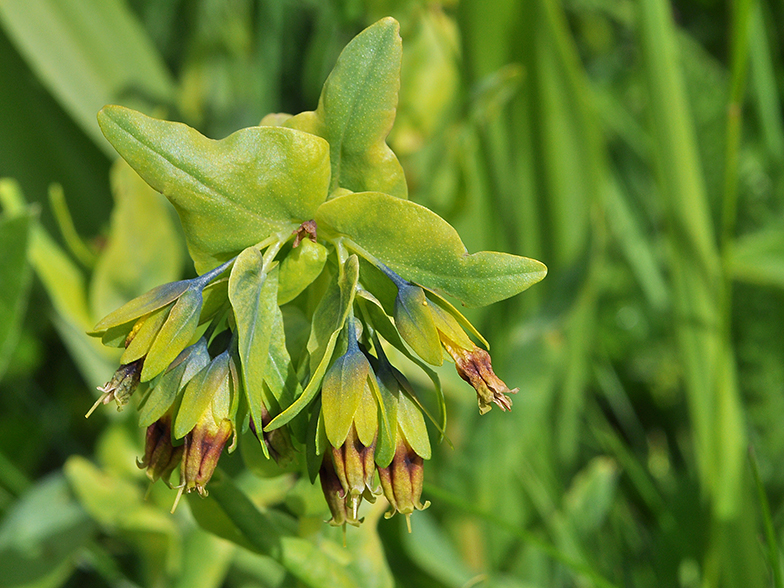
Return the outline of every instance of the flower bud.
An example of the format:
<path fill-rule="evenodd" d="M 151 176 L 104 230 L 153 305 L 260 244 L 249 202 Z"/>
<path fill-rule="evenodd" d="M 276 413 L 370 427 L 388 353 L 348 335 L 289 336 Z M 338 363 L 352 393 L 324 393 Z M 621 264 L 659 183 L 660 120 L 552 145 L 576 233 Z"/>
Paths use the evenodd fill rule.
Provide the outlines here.
<path fill-rule="evenodd" d="M 131 363 L 120 366 L 109 381 L 101 387 L 96 388 L 102 392 L 102 394 L 85 416 L 87 418 L 101 404 L 109 404 L 112 400 L 116 401 L 118 411 L 121 411 L 137 388 L 140 382 L 140 375 L 142 370 L 143 360 L 140 359 Z"/>
<path fill-rule="evenodd" d="M 154 483 L 161 478 L 171 489 L 170 476 L 174 469 L 180 464 L 184 449 L 183 445 L 173 447 L 171 439 L 171 414 L 169 412 L 147 428 L 145 443 L 145 452 L 142 460 L 137 460 L 137 466 L 146 470 L 147 477 Z"/>

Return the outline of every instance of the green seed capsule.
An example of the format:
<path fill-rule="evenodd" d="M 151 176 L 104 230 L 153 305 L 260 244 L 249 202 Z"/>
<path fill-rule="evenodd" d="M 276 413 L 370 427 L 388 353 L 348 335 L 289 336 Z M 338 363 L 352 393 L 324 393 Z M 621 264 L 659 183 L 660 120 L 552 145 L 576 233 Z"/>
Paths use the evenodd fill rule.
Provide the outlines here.
<path fill-rule="evenodd" d="M 319 243 L 314 243 L 308 239 L 303 239 L 298 246 L 291 251 L 281 264 L 279 276 L 279 286 L 277 299 L 278 305 L 282 305 L 294 299 L 318 277 L 324 266 L 327 256 L 327 249 Z"/>

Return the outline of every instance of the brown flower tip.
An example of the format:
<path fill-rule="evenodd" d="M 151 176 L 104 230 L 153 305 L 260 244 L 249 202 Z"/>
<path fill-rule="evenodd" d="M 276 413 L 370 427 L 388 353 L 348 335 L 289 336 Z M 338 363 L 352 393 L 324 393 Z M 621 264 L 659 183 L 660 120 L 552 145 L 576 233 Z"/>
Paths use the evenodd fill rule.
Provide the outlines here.
<path fill-rule="evenodd" d="M 302 223 L 293 233 L 296 236 L 292 246 L 294 248 L 298 247 L 301 241 L 305 238 L 309 238 L 313 243 L 317 243 L 317 224 L 315 220 L 309 220 Z"/>
<path fill-rule="evenodd" d="M 358 527 L 361 521 L 351 515 L 347 509 L 346 500 L 346 492 L 337 474 L 332 459 L 328 456 L 324 456 L 320 470 L 319 475 L 322 491 L 324 495 L 332 516 L 329 522 L 332 526 L 342 526 L 348 523 Z"/>
<path fill-rule="evenodd" d="M 162 478 L 165 484 L 171 488 L 170 477 L 172 472 L 180 463 L 184 450 L 184 446 L 173 447 L 171 440 L 171 415 L 168 413 L 147 428 L 145 443 L 145 451 L 144 456 L 141 460 L 137 460 L 137 466 L 142 469 L 146 469 L 147 476 L 153 483 Z"/>
<path fill-rule="evenodd" d="M 373 478 L 375 470 L 375 442 L 367 447 L 362 444 L 356 431 L 356 426 L 352 424 L 344 444 L 338 448 L 332 448 L 332 457 L 336 474 L 345 493 L 346 507 L 350 510 L 351 518 L 357 520 L 359 506 L 363 498 L 375 503 L 375 495 L 381 492 L 373 489 Z"/>
<path fill-rule="evenodd" d="M 480 413 L 484 414 L 490 410 L 492 402 L 505 411 L 510 410 L 512 406 L 512 399 L 507 395 L 519 392 L 517 388 L 511 389 L 494 373 L 489 353 L 475 346 L 471 349 L 456 345 L 446 338 L 441 339 L 447 351 L 453 357 L 459 375 L 475 389 L 477 394 Z"/>
<path fill-rule="evenodd" d="M 424 471 L 422 458 L 403 440 L 399 441 L 394 457 L 390 465 L 384 468 L 378 468 L 379 477 L 384 494 L 392 509 L 384 517 L 389 518 L 398 512 L 406 516 L 410 533 L 410 515 L 416 510 L 423 510 L 429 506 L 429 500 L 422 504 L 421 499 Z"/>
<path fill-rule="evenodd" d="M 140 382 L 140 378 L 143 365 L 143 358 L 127 364 L 121 365 L 111 378 L 109 382 L 97 388 L 102 394 L 85 416 L 85 418 L 89 417 L 100 404 L 109 404 L 112 400 L 116 401 L 118 411 L 121 411 L 137 388 Z"/>
<path fill-rule="evenodd" d="M 185 437 L 184 444 L 183 466 L 181 476 L 184 485 L 185 491 L 190 492 L 195 489 L 202 497 L 207 496 L 206 485 L 211 478 L 216 468 L 221 454 L 233 432 L 233 425 L 229 419 L 224 419 L 217 425 L 211 415 L 196 425 L 192 431 Z"/>

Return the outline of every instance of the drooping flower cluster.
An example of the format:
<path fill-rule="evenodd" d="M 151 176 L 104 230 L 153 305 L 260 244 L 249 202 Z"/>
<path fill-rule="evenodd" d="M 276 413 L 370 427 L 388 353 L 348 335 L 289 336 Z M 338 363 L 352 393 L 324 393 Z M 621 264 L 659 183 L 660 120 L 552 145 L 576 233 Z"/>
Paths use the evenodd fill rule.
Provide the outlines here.
<path fill-rule="evenodd" d="M 281 242 L 255 248 L 197 278 L 164 285 L 126 304 L 97 324 L 92 335 L 101 337 L 105 344 L 124 347 L 122 363 L 93 408 L 114 400 L 120 410 L 140 385 L 145 391 L 139 404 L 141 424 L 147 427 L 145 453 L 139 463 L 153 482 L 161 478 L 169 485 L 171 474 L 180 467 L 180 488 L 206 495 L 206 487 L 227 444 L 241 432 L 251 429 L 266 455 L 278 461 L 306 454 L 309 471 L 318 473 L 334 525 L 360 524 L 358 509 L 363 499 L 373 502 L 382 492 L 391 506 L 388 516 L 398 512 L 408 515 L 429 505 L 421 500 L 424 460 L 431 458 L 431 447 L 420 401 L 406 377 L 389 362 L 384 346 L 434 366 L 443 363 L 445 353 L 453 359 L 459 374 L 475 388 L 481 413 L 495 403 L 504 410 L 511 408 L 510 390 L 493 372 L 488 353 L 476 346 L 461 325 L 476 333 L 463 316 L 441 297 L 400 277 L 381 262 L 365 266 L 340 243 L 318 242 L 315 222 L 309 220 Z M 240 341 L 249 329 L 237 320 L 243 314 L 240 283 L 246 279 L 247 267 L 237 260 L 254 256 L 260 258 L 259 289 L 269 280 L 275 284 L 272 325 L 251 325 L 267 330 L 266 364 L 286 368 L 286 380 L 280 388 L 264 368 L 260 388 L 248 389 L 255 366 L 244 364 Z M 286 333 L 281 306 L 290 308 L 293 317 L 301 318 L 312 303 L 312 289 L 323 296 L 312 312 L 309 339 L 300 356 L 290 356 L 283 340 L 271 346 L 270 342 Z M 319 271 L 291 268 L 305 259 Z M 313 422 L 309 428 L 293 426 L 296 419 Z M 304 246 L 318 252 L 314 255 L 297 250 Z M 298 431 L 308 428 L 309 432 L 304 439 Z"/>
<path fill-rule="evenodd" d="M 404 171 L 385 141 L 394 120 L 401 55 L 398 23 L 387 17 L 365 30 L 347 46 L 325 84 L 316 110 L 295 115 L 271 114 L 260 123 L 216 142 L 181 124 L 157 120 L 122 107 L 106 106 L 97 117 L 107 139 L 150 186 L 164 194 L 176 208 L 199 277 L 160 286 L 129 302 L 99 322 L 93 333 L 107 345 L 123 348 L 120 365 L 93 408 L 114 400 L 121 409 L 137 389 L 140 426 L 147 428 L 145 452 L 139 463 L 152 482 L 162 478 L 167 485 L 179 467 L 179 490 L 204 494 L 224 449 L 233 450 L 244 433 L 267 458 L 319 479 L 335 525 L 360 524 L 360 503 L 383 495 L 390 504 L 389 516 L 423 510 L 423 463 L 432 456 L 423 403 L 404 375 L 387 358 L 402 355 L 421 367 L 433 381 L 442 415 L 446 412 L 437 376 L 431 368 L 451 357 L 460 376 L 475 388 L 481 414 L 494 405 L 510 410 L 512 391 L 494 374 L 482 335 L 441 295 L 451 296 L 467 305 L 482 306 L 516 295 L 543 278 L 547 269 L 535 260 L 491 251 L 469 255 L 454 228 L 431 211 L 408 200 Z M 433 423 L 443 436 L 443 421 Z"/>

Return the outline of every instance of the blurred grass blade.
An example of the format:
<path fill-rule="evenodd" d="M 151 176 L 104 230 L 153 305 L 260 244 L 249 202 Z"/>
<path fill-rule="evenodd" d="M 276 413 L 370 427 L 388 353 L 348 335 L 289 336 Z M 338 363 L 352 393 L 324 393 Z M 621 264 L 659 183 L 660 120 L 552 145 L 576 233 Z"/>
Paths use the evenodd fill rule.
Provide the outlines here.
<path fill-rule="evenodd" d="M 767 544 L 767 557 L 775 588 L 784 588 L 784 578 L 782 574 L 781 558 L 781 554 L 779 550 L 775 527 L 770 508 L 765 487 L 760 476 L 758 464 L 754 448 L 750 446 L 749 451 L 749 458 L 763 521 L 765 541 Z"/>
<path fill-rule="evenodd" d="M 26 295 L 30 281 L 30 273 L 27 261 L 28 238 L 31 221 L 29 213 L 16 216 L 6 215 L 0 217 L 0 380 L 1 380 L 17 342 L 21 331 L 21 324 L 26 306 Z"/>
<path fill-rule="evenodd" d="M 474 504 L 464 500 L 448 491 L 425 483 L 425 491 L 426 495 L 433 497 L 439 501 L 476 516 L 519 538 L 526 543 L 530 544 L 560 563 L 577 575 L 583 575 L 591 580 L 594 586 L 602 588 L 616 588 L 616 586 L 587 564 L 577 561 L 563 552 L 551 543 L 519 527 L 514 526 L 501 517 L 484 512 Z"/>
<path fill-rule="evenodd" d="M 734 279 L 763 286 L 772 286 L 784 288 L 784 227 L 781 222 L 774 222 L 756 232 L 743 236 L 733 244 L 728 262 L 728 270 Z"/>
<path fill-rule="evenodd" d="M 781 110 L 781 98 L 777 78 L 776 67 L 780 74 L 781 64 L 774 62 L 764 14 L 765 7 L 760 2 L 756 2 L 752 10 L 749 37 L 749 56 L 751 63 L 751 85 L 753 89 L 759 118 L 761 131 L 771 157 L 780 165 L 784 162 L 784 123 Z"/>
<path fill-rule="evenodd" d="M 721 518 L 732 518 L 737 514 L 745 439 L 742 411 L 734 378 L 725 379 L 725 375 L 734 374 L 733 358 L 721 339 L 722 323 L 720 297 L 721 273 L 704 183 L 679 66 L 676 37 L 669 4 L 664 0 L 652 0 L 639 4 L 639 20 L 655 148 L 654 152 L 666 211 L 670 222 L 670 262 L 673 286 L 677 339 L 684 372 L 690 414 L 694 427 L 694 446 L 703 493 L 710 498 L 714 513 Z"/>
<path fill-rule="evenodd" d="M 131 12 L 121 0 L 4 0 L 0 5 L 0 24 L 41 81 L 87 135 L 109 154 L 113 151 L 103 138 L 95 121 L 96 114 L 106 103 L 135 101 L 152 105 L 172 102 L 174 85 L 159 54 Z"/>

